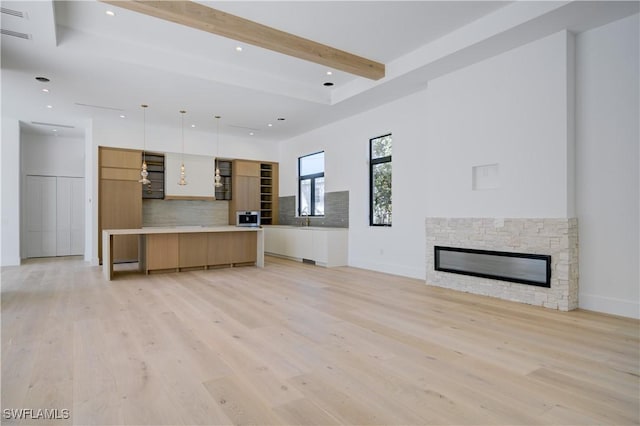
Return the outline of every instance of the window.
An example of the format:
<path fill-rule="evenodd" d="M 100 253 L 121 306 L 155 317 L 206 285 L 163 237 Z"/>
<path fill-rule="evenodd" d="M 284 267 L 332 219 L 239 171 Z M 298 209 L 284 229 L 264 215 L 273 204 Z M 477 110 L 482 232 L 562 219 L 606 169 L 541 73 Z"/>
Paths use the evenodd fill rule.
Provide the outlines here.
<path fill-rule="evenodd" d="M 299 168 L 299 195 L 298 199 L 299 203 L 298 208 L 299 215 L 318 216 L 324 215 L 324 152 L 318 152 L 318 153 L 307 155 L 299 158 L 298 164 Z"/>
<path fill-rule="evenodd" d="M 392 134 L 382 136 L 371 139 L 369 148 L 370 154 L 370 226 L 391 226 L 392 220 Z"/>

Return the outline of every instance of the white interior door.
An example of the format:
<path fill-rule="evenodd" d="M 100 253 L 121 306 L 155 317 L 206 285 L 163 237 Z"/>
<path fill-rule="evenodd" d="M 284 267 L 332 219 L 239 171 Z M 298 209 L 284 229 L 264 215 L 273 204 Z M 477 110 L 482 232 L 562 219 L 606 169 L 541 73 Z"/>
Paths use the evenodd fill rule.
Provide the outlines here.
<path fill-rule="evenodd" d="M 72 178 L 57 177 L 56 219 L 57 224 L 56 229 L 56 256 L 66 256 L 71 254 L 71 180 Z"/>
<path fill-rule="evenodd" d="M 37 257 L 82 255 L 84 251 L 84 178 L 33 176 L 27 176 L 26 183 L 26 245 L 28 258 Z"/>
<path fill-rule="evenodd" d="M 27 257 L 35 257 L 56 256 L 57 225 L 56 220 L 56 198 L 57 186 L 55 177 L 38 176 L 27 176 L 26 188 L 27 228 L 27 236 L 26 240 L 27 248 Z"/>
<path fill-rule="evenodd" d="M 84 178 L 67 178 L 71 180 L 71 191 L 70 214 L 71 218 L 70 227 L 70 255 L 84 255 L 85 235 L 84 193 Z"/>

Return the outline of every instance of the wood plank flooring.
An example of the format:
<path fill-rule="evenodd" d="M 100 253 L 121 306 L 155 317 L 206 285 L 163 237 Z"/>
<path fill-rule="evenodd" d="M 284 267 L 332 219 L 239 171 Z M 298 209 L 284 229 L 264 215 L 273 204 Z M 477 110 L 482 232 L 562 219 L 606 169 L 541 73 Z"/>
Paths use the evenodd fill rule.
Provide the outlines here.
<path fill-rule="evenodd" d="M 268 257 L 264 269 L 248 267 L 149 275 L 123 274 L 110 283 L 103 280 L 100 269 L 75 258 L 37 260 L 2 270 L 2 424 L 215 425 L 219 424 L 294 425 L 374 424 L 415 425 L 527 425 L 550 424 L 581 425 L 631 425 L 640 423 L 640 321 L 582 311 L 560 312 L 427 286 L 421 281 L 347 267 L 329 269 Z M 22 409 L 69 409 L 69 419 L 21 421 L 7 418 L 7 409 Z"/>

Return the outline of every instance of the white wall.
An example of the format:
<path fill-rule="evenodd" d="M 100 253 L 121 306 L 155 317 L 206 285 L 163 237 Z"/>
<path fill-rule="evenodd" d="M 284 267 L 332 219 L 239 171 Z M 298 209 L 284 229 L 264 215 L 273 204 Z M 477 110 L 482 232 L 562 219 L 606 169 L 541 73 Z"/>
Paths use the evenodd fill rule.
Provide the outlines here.
<path fill-rule="evenodd" d="M 127 120 L 116 119 L 112 121 L 94 120 L 92 126 L 93 147 L 104 146 L 139 149 L 143 150 L 143 129 L 140 123 Z M 237 158 L 253 160 L 278 161 L 278 146 L 276 142 L 256 142 L 252 137 L 244 137 L 230 136 L 223 133 L 224 123 L 220 123 L 220 138 L 219 157 L 224 158 Z M 175 126 L 153 126 L 147 125 L 146 137 L 147 151 L 182 153 L 181 131 L 178 120 Z M 216 134 L 193 129 L 185 125 L 184 134 L 186 154 L 216 156 Z"/>
<path fill-rule="evenodd" d="M 569 217 L 568 197 L 573 191 L 567 178 L 568 164 L 567 86 L 572 82 L 567 73 L 568 34 L 561 32 L 444 76 L 429 82 L 428 107 L 424 114 L 428 124 L 425 135 L 429 148 L 424 164 L 425 187 L 428 198 L 426 215 L 430 217 L 459 217 L 562 218 Z M 472 190 L 472 166 L 497 164 L 499 169 L 498 188 L 486 190 Z"/>
<path fill-rule="evenodd" d="M 370 111 L 330 125 L 285 142 L 281 145 L 280 184 L 280 196 L 297 195 L 297 160 L 299 156 L 325 150 L 325 192 L 349 190 L 349 265 L 420 278 L 425 277 L 424 216 L 426 200 L 419 175 L 424 169 L 424 138 L 425 126 L 423 114 L 426 107 L 426 92 L 422 91 L 413 95 Z M 368 193 L 368 149 L 369 139 L 393 132 L 393 224 L 392 228 L 380 227 L 369 227 Z"/>
<path fill-rule="evenodd" d="M 22 169 L 23 175 L 63 176 L 70 177 L 84 177 L 85 170 L 84 165 L 85 156 L 84 149 L 84 138 L 71 138 L 51 136 L 46 136 L 23 133 L 21 139 L 21 147 Z"/>
<path fill-rule="evenodd" d="M 325 149 L 326 191 L 350 190 L 349 265 L 419 278 L 426 277 L 424 220 L 426 216 L 469 217 L 566 217 L 570 213 L 568 167 L 568 72 L 567 58 L 570 54 L 569 34 L 562 32 L 430 81 L 427 89 L 410 96 L 284 142 L 281 147 L 280 186 L 281 196 L 297 194 L 297 157 Z M 393 227 L 381 228 L 368 226 L 368 139 L 393 132 Z M 501 187 L 494 190 L 472 191 L 472 166 L 499 162 Z"/>
<path fill-rule="evenodd" d="M 2 139 L 0 145 L 1 202 L 0 209 L 2 215 L 0 231 L 1 235 L 0 256 L 0 266 L 20 265 L 20 262 L 20 161 L 20 127 L 18 119 L 2 116 Z"/>
<path fill-rule="evenodd" d="M 580 266 L 579 302 L 581 308 L 640 318 L 640 252 L 639 223 L 640 219 L 639 134 L 639 62 L 639 19 L 637 15 L 579 34 L 576 41 L 577 89 L 577 198 L 580 246 Z"/>

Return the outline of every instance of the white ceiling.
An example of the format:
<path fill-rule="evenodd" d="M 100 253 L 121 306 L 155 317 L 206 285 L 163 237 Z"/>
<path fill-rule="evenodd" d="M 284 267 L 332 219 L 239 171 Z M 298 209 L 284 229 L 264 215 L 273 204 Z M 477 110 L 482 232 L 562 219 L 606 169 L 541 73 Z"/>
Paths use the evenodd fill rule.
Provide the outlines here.
<path fill-rule="evenodd" d="M 58 135 L 81 135 L 89 119 L 142 120 L 140 104 L 148 103 L 147 124 L 180 124 L 180 109 L 188 110 L 184 121 L 204 131 L 215 131 L 214 115 L 221 115 L 221 133 L 244 136 L 253 131 L 255 140 L 284 140 L 336 120 L 360 112 L 426 87 L 431 78 L 563 29 L 579 32 L 638 12 L 638 2 L 619 2 L 383 1 L 236 1 L 199 3 L 386 64 L 386 78 L 374 81 L 337 71 L 328 77 L 326 67 L 94 1 L 2 1 L 2 7 L 25 13 L 24 19 L 2 12 L 2 29 L 30 34 L 30 40 L 2 34 L 2 114 L 22 120 L 25 131 L 51 134 L 54 127 L 30 124 L 34 122 L 61 124 L 76 128 L 58 128 Z M 47 84 L 36 81 L 35 76 L 47 76 L 51 81 Z M 107 9 L 115 12 L 115 17 L 106 16 Z M 335 86 L 325 87 L 324 82 L 332 82 Z"/>

